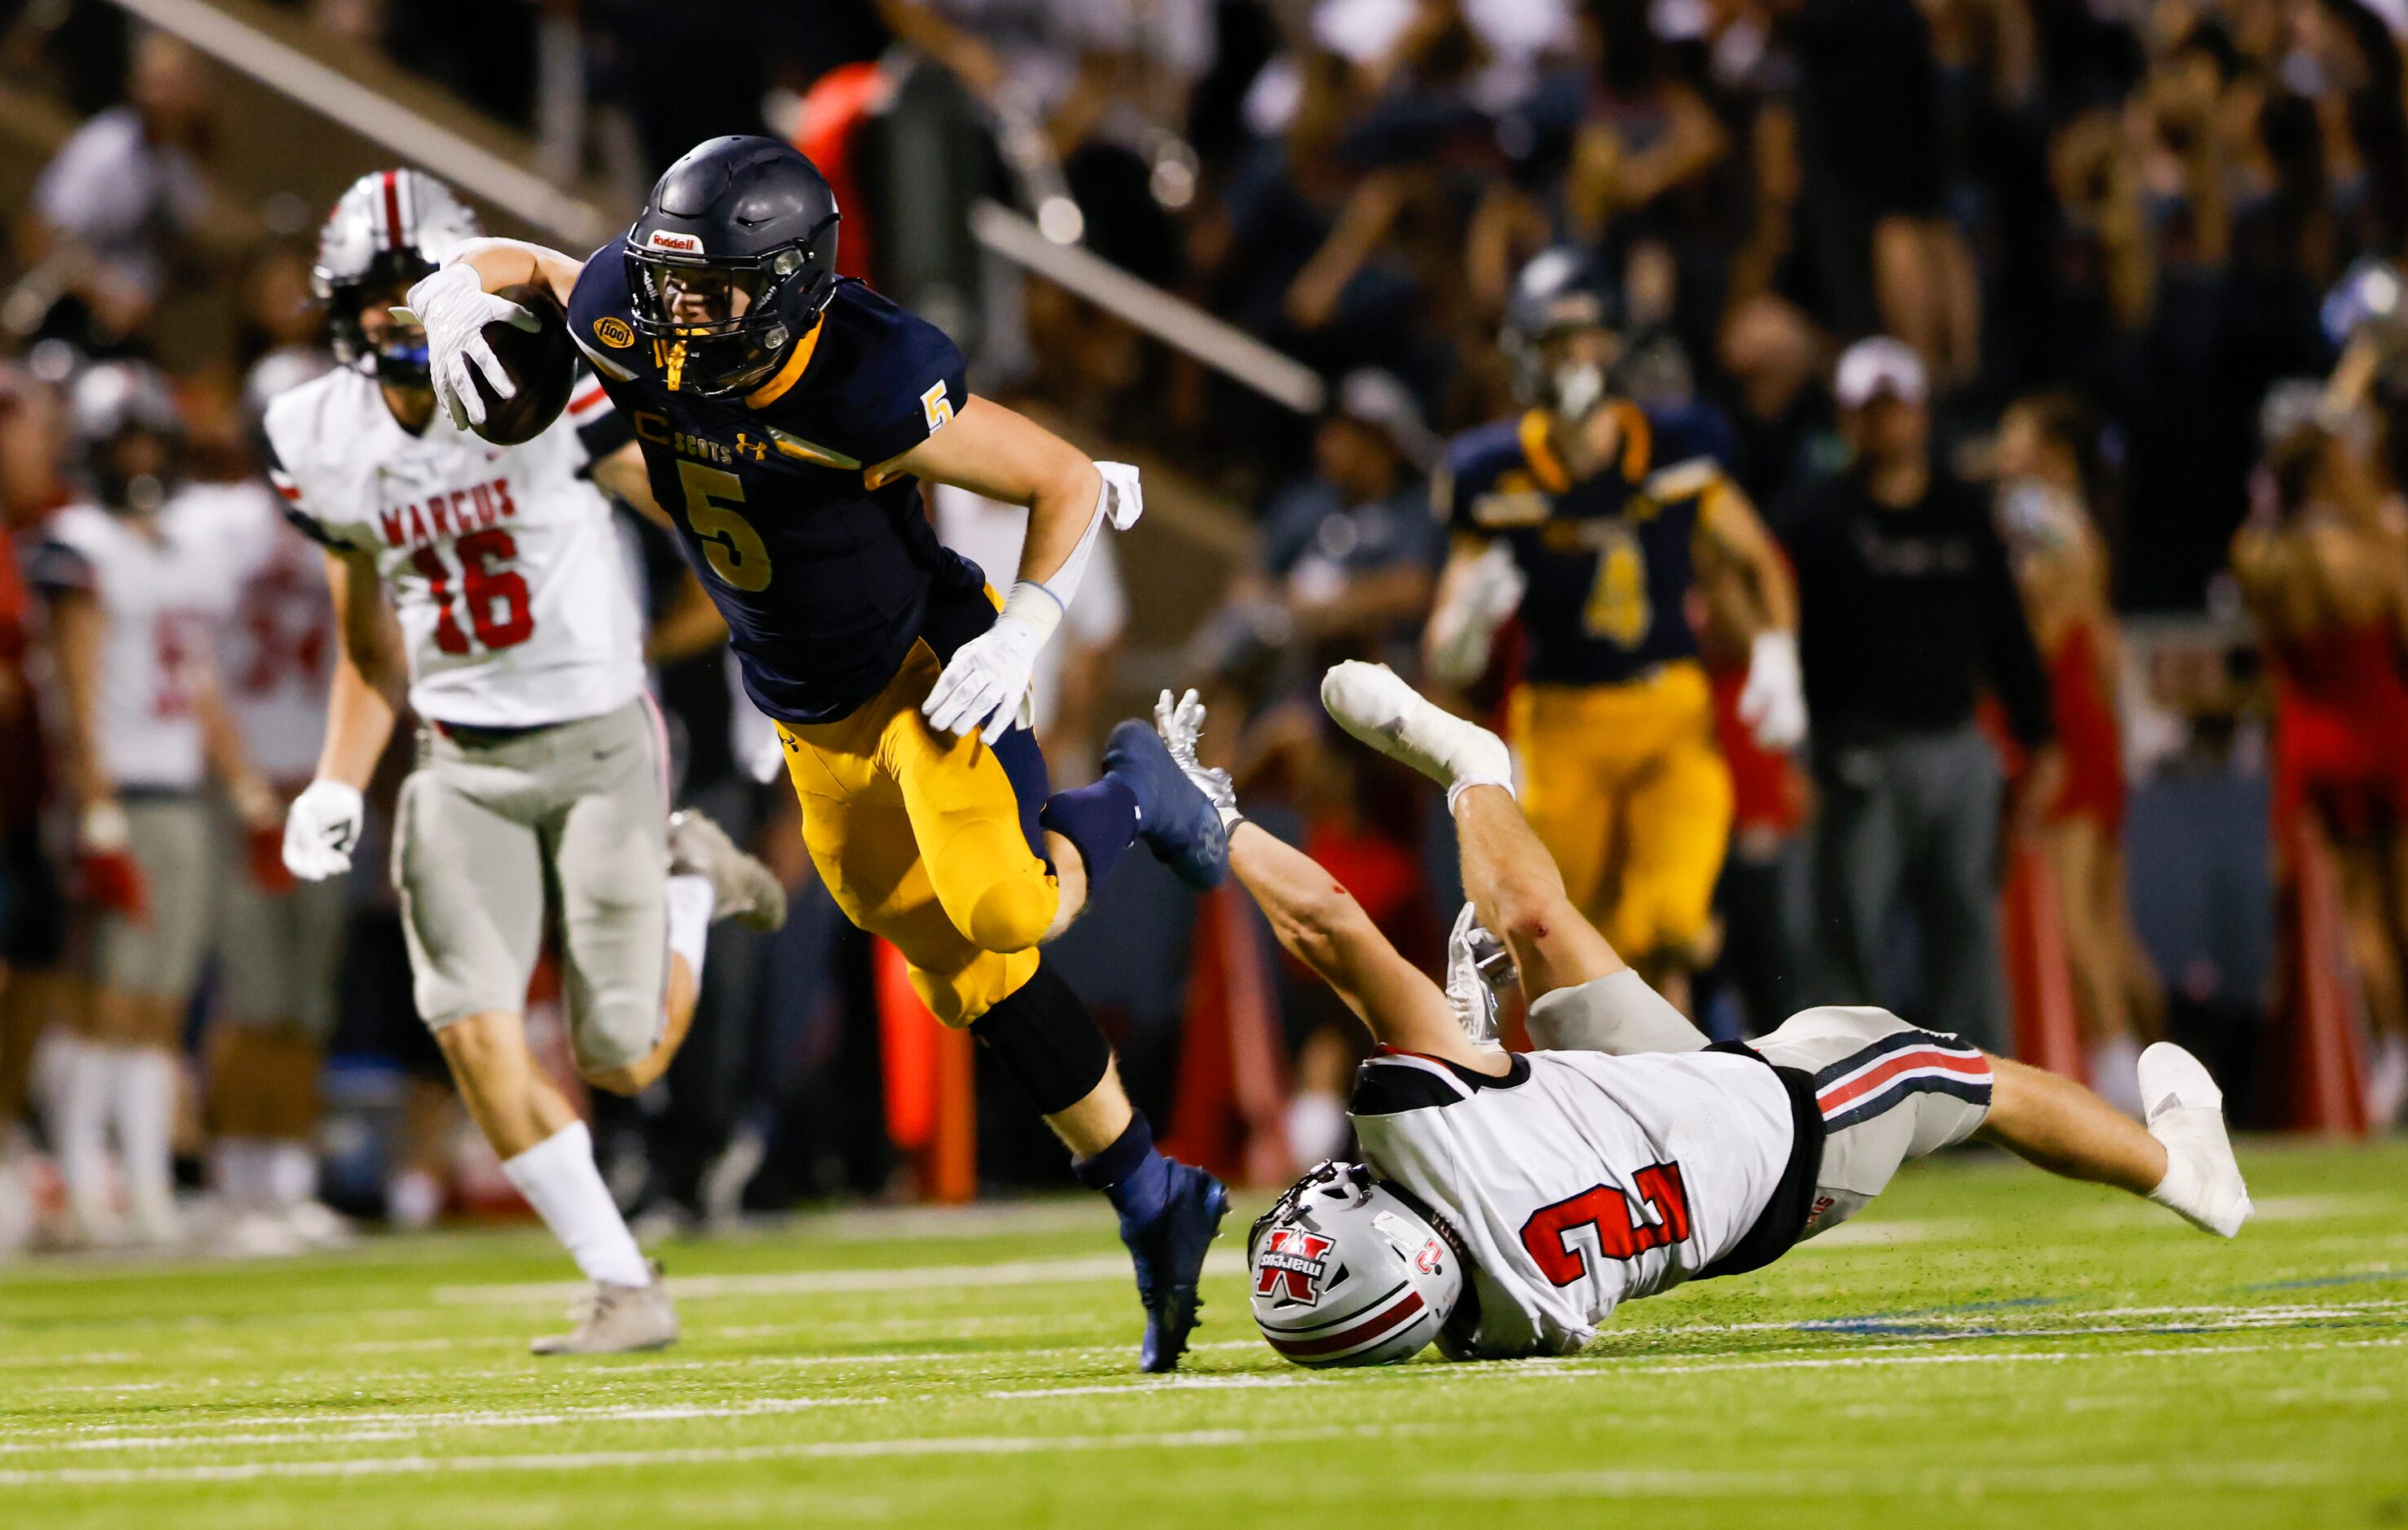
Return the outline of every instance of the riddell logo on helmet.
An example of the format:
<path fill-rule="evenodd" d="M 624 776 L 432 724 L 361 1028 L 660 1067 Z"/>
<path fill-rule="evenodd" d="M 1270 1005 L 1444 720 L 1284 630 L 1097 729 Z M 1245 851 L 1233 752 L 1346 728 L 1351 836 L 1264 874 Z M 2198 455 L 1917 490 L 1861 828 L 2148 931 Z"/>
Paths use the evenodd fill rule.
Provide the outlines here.
<path fill-rule="evenodd" d="M 1333 1239 L 1291 1227 L 1270 1231 L 1267 1244 L 1257 1259 L 1255 1294 L 1259 1297 L 1276 1296 L 1284 1304 L 1317 1305 Z"/>
<path fill-rule="evenodd" d="M 681 234 L 664 230 L 655 230 L 648 236 L 647 247 L 683 254 L 704 254 L 704 245 L 698 236 Z"/>

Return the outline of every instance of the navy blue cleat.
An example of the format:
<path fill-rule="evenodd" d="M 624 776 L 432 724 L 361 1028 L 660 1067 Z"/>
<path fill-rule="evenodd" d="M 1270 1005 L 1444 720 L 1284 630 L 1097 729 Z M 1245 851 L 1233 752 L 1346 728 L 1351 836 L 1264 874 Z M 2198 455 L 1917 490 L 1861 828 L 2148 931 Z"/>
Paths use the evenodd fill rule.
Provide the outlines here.
<path fill-rule="evenodd" d="M 1226 832 L 1213 805 L 1180 768 L 1153 727 L 1133 718 L 1118 724 L 1110 736 L 1102 760 L 1105 774 L 1125 784 L 1138 799 L 1140 812 L 1139 834 L 1154 855 L 1191 888 L 1208 892 L 1225 880 L 1228 865 Z"/>
<path fill-rule="evenodd" d="M 1201 1304 L 1197 1288 L 1205 1259 L 1230 1205 L 1224 1186 L 1207 1171 L 1172 1160 L 1168 1165 L 1172 1189 L 1163 1209 L 1151 1223 L 1134 1230 L 1124 1223 L 1120 1233 L 1132 1256 L 1147 1322 L 1140 1352 L 1140 1368 L 1151 1374 L 1175 1371 L 1197 1321 Z"/>

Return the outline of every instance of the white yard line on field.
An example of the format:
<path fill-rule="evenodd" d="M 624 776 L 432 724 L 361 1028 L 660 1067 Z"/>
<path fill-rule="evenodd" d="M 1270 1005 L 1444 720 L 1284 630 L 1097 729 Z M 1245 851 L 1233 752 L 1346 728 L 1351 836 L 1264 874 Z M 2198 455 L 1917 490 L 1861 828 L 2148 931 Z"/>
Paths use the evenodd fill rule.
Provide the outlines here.
<path fill-rule="evenodd" d="M 681 1301 L 718 1298 L 853 1294 L 950 1288 L 970 1291 L 985 1287 L 1130 1280 L 1130 1266 L 1125 1256 L 1117 1254 L 978 1265 L 930 1265 L 685 1277 L 671 1280 L 671 1289 Z M 580 1282 L 523 1283 L 437 1286 L 434 1299 L 445 1305 L 520 1305 L 573 1301 L 588 1289 Z M 1233 1249 L 1219 1251 L 1207 1258 L 1205 1275 L 1236 1275 L 1244 1273 L 1244 1256 Z"/>
<path fill-rule="evenodd" d="M 0 1432 L 0 1453 L 125 1448 L 177 1449 L 225 1443 L 244 1436 L 217 1436 L 211 1430 L 252 1431 L 270 1427 L 299 1431 L 284 1437 L 302 1439 L 316 1437 L 311 1432 L 373 1426 L 414 1434 L 435 1429 L 517 1428 L 776 1416 L 832 1408 L 883 1406 L 892 1400 L 882 1395 L 768 1398 L 720 1405 L 610 1405 L 577 1408 L 294 1413 L 259 1414 L 184 1423 L 148 1421 L 140 1423 L 74 1426 L 50 1433 L 83 1436 L 70 1440 L 32 1437 L 45 1431 Z M 119 1434 L 118 1430 L 146 1430 L 142 1435 Z"/>
<path fill-rule="evenodd" d="M 2092 1495 L 2177 1484 L 2186 1490 L 2215 1488 L 2292 1489 L 2325 1485 L 2340 1479 L 2344 1471 L 2338 1463 L 2293 1461 L 2220 1461 L 2166 1466 L 2145 1462 L 2040 1468 L 2019 1464 L 1867 1472 L 1817 1472 L 1632 1468 L 1521 1474 L 1437 1475 L 1416 1480 L 1412 1490 L 1431 1495 L 1484 1499 L 1644 1498 L 1909 1498 L 1933 1502 L 1983 1496 Z"/>
<path fill-rule="evenodd" d="M 0 1470 L 0 1487 L 240 1481 L 274 1478 L 337 1478 L 492 1472 L 545 1472 L 673 1466 L 710 1466 L 781 1460 L 830 1460 L 1211 1449 L 1350 1438 L 1374 1439 L 1456 1429 L 1454 1425 L 1393 1424 L 1259 1431 L 1229 1429 L 1102 1436 L 995 1436 L 807 1442 L 735 1447 L 444 1457 L 378 1457 L 137 1467 Z"/>

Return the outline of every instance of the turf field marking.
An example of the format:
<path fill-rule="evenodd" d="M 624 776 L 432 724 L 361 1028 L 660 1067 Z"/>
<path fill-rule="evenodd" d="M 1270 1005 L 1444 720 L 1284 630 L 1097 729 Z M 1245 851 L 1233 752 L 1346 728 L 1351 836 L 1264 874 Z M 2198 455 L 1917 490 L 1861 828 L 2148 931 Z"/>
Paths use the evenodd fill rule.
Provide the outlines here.
<path fill-rule="evenodd" d="M 0 1487 L 239 1481 L 271 1478 L 341 1478 L 448 1473 L 572 1471 L 600 1468 L 733 1464 L 777 1460 L 822 1460 L 968 1455 L 1014 1455 L 1154 1450 L 1219 1449 L 1343 1438 L 1374 1439 L 1459 1430 L 1457 1425 L 1399 1423 L 1260 1431 L 1228 1429 L 1101 1436 L 907 1437 L 856 1441 L 824 1441 L 732 1447 L 443 1457 L 420 1455 L 137 1467 L 9 1469 L 0 1472 Z"/>
<path fill-rule="evenodd" d="M 0 1434 L 0 1454 L 52 1451 L 126 1449 L 181 1449 L 247 1441 L 255 1437 L 311 1441 L 350 1437 L 323 1432 L 371 1426 L 398 1433 L 357 1437 L 405 1437 L 436 1430 L 566 1426 L 595 1423 L 675 1422 L 785 1415 L 831 1408 L 884 1406 L 892 1400 L 882 1395 L 774 1398 L 714 1405 L 692 1404 L 621 1405 L 548 1410 L 516 1409 L 267 1414 L 216 1420 L 82 1426 L 87 1437 L 70 1441 L 27 1438 L 24 1430 Z M 212 1434 L 213 1429 L 251 1431 L 265 1427 L 299 1431 L 274 1437 Z M 147 1435 L 101 1435 L 101 1430 L 147 1429 Z"/>
<path fill-rule="evenodd" d="M 682 1277 L 671 1282 L 679 1300 L 821 1294 L 1127 1280 L 1131 1270 L 1125 1253 L 978 1265 L 930 1265 L 784 1272 L 762 1274 Z M 523 1283 L 437 1286 L 433 1299 L 444 1305 L 518 1305 L 573 1301 L 590 1289 L 582 1282 L 533 1282 Z M 1235 1276 L 1245 1272 L 1244 1255 L 1232 1248 L 1208 1255 L 1203 1273 L 1213 1276 Z"/>
<path fill-rule="evenodd" d="M 1413 1484 L 1424 1493 L 1485 1498 L 1742 1498 L 1774 1497 L 1908 1498 L 1928 1501 L 1976 1495 L 2061 1496 L 2139 1491 L 2173 1483 L 2190 1490 L 2213 1487 L 2286 1489 L 2322 1486 L 2340 1480 L 2342 1473 L 2333 1464 L 2289 1461 L 2226 1461 L 2169 1467 L 2147 1462 L 2036 1469 L 2023 1465 L 1882 1472 L 1803 1473 L 1770 1470 L 1613 1469 L 1541 1474 L 1428 1477 Z"/>

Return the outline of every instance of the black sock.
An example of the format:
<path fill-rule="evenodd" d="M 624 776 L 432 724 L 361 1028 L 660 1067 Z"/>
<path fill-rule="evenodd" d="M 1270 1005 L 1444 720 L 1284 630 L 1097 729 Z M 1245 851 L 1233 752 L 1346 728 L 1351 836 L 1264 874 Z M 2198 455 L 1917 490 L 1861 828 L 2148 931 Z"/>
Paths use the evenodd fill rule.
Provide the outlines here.
<path fill-rule="evenodd" d="M 1065 836 L 1078 851 L 1083 863 L 1090 894 L 1101 885 L 1136 836 L 1140 820 L 1138 797 L 1124 782 L 1108 776 L 1090 785 L 1052 794 L 1039 812 L 1040 828 Z"/>
<path fill-rule="evenodd" d="M 1141 1227 L 1153 1222 L 1166 1208 L 1170 1189 L 1169 1161 L 1155 1150 L 1149 1124 L 1142 1113 L 1133 1113 L 1130 1124 L 1113 1143 L 1089 1158 L 1073 1162 L 1074 1173 L 1083 1185 L 1103 1192 L 1115 1207 L 1125 1227 Z"/>

